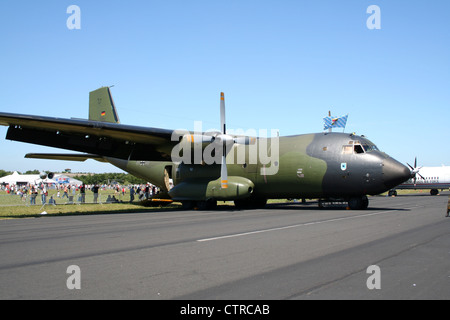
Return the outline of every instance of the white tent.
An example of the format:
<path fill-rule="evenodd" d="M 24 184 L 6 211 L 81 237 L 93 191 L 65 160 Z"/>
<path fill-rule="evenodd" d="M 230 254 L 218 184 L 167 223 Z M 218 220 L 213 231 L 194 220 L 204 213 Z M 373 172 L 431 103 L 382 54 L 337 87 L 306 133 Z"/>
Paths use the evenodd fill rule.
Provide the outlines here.
<path fill-rule="evenodd" d="M 63 184 L 78 185 L 82 185 L 83 183 L 82 181 L 60 174 L 55 176 L 51 179 L 47 178 L 45 179 L 41 179 L 39 174 L 29 174 L 21 175 L 16 170 L 13 174 L 0 178 L 0 184 L 19 185 L 29 184 L 32 185 L 39 185 L 40 183 L 51 184 Z"/>
<path fill-rule="evenodd" d="M 21 184 L 29 184 L 34 185 L 38 184 L 42 182 L 42 180 L 39 175 L 40 174 L 31 174 L 21 175 L 16 171 L 11 175 L 10 175 L 0 178 L 0 184 L 12 184 L 16 185 Z"/>

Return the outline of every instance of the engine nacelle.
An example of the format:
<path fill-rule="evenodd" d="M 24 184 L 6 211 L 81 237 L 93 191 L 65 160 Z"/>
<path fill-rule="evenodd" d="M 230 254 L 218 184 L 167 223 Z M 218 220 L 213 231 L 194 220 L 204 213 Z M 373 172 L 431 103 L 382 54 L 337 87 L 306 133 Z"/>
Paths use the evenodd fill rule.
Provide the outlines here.
<path fill-rule="evenodd" d="M 169 194 L 172 199 L 176 201 L 192 200 L 201 201 L 211 199 L 227 201 L 228 200 L 232 200 L 248 198 L 253 193 L 254 185 L 252 181 L 246 178 L 237 176 L 228 176 L 228 188 L 225 189 L 221 188 L 221 182 L 220 178 L 216 180 L 208 181 L 202 180 L 188 179 L 175 186 L 170 190 Z"/>
<path fill-rule="evenodd" d="M 54 173 L 52 172 L 48 173 L 48 174 L 44 172 L 41 172 L 39 176 L 40 176 L 41 179 L 47 179 L 45 178 L 53 179 L 54 175 Z"/>

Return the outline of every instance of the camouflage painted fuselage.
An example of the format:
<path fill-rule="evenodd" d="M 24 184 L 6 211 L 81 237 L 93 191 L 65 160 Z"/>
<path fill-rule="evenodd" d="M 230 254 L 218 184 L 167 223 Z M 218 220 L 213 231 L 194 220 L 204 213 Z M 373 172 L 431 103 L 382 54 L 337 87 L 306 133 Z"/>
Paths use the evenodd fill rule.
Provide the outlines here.
<path fill-rule="evenodd" d="M 269 199 L 282 198 L 340 198 L 347 199 L 354 196 L 373 195 L 384 192 L 404 181 L 411 175 L 409 169 L 384 153 L 380 152 L 373 143 L 361 136 L 342 133 L 317 133 L 268 139 L 258 139 L 256 148 L 252 149 L 243 145 L 233 145 L 234 150 L 227 155 L 227 163 L 229 178 L 232 185 L 236 181 L 236 186 L 230 190 L 222 190 L 218 181 L 220 177 L 220 164 L 176 164 L 171 162 L 127 161 L 108 158 L 109 162 L 160 187 L 164 191 L 169 191 L 168 179 L 172 177 L 174 187 L 169 193 L 174 200 L 190 200 L 203 201 L 212 198 L 223 200 L 233 200 L 249 197 Z M 258 152 L 260 147 L 267 148 L 267 156 L 272 153 L 271 147 L 275 144 L 275 140 L 280 154 L 268 163 L 251 153 Z"/>

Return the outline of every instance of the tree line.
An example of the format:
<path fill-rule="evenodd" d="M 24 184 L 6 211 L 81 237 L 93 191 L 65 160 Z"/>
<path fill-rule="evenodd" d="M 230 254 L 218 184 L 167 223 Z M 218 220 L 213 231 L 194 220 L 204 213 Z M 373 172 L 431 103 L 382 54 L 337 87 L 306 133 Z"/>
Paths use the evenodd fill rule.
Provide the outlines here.
<path fill-rule="evenodd" d="M 144 180 L 127 173 L 102 173 L 100 174 L 76 175 L 72 178 L 82 181 L 85 184 L 91 185 L 96 184 L 100 185 L 105 184 L 119 184 L 123 185 L 136 184 L 145 184 L 148 182 Z"/>

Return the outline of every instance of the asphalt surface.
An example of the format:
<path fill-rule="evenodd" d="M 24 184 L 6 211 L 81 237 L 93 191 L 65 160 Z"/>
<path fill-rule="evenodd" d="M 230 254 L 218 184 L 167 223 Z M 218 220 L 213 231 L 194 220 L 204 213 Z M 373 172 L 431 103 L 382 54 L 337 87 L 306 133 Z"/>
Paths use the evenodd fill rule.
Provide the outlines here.
<path fill-rule="evenodd" d="M 270 300 L 313 299 L 450 299 L 450 218 L 444 218 L 449 192 L 436 196 L 370 197 L 369 210 L 355 211 L 340 209 L 319 210 L 316 204 L 294 204 L 270 205 L 265 209 L 239 211 L 224 207 L 216 211 L 181 211 L 126 214 L 102 214 L 87 216 L 48 217 L 0 221 L 0 299 L 234 299 L 266 299 Z M 80 289 L 68 289 L 68 283 L 80 283 Z M 381 289 L 368 289 L 368 282 L 379 284 Z M 377 272 L 368 272 L 368 267 L 374 265 L 379 268 Z M 78 266 L 79 273 L 67 269 L 71 266 Z"/>

